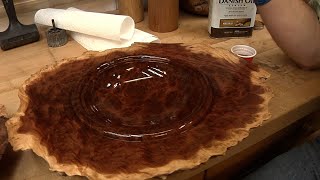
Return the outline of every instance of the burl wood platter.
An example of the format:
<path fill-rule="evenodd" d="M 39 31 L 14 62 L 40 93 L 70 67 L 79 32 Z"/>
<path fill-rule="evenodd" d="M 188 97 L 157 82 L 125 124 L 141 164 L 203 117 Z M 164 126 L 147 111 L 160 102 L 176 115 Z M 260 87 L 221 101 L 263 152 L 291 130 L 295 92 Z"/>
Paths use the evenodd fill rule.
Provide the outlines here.
<path fill-rule="evenodd" d="M 2 157 L 2 156 L 4 153 L 8 143 L 7 136 L 7 131 L 5 125 L 6 120 L 8 119 L 7 116 L 6 110 L 4 106 L 0 104 L 0 161 Z"/>
<path fill-rule="evenodd" d="M 6 123 L 9 134 L 9 141 L 15 150 L 22 150 L 31 149 L 49 163 L 51 170 L 64 172 L 68 175 L 78 175 L 85 176 L 91 179 L 145 179 L 168 174 L 178 170 L 190 169 L 206 161 L 212 156 L 223 155 L 229 147 L 234 146 L 248 135 L 251 128 L 259 126 L 262 122 L 270 117 L 268 110 L 268 103 L 271 97 L 271 92 L 263 83 L 270 75 L 253 64 L 249 64 L 223 49 L 213 49 L 204 45 L 166 44 L 136 44 L 128 48 L 109 50 L 101 53 L 89 52 L 81 57 L 64 60 L 42 70 L 27 80 L 20 90 L 19 94 L 21 104 L 17 114 Z"/>

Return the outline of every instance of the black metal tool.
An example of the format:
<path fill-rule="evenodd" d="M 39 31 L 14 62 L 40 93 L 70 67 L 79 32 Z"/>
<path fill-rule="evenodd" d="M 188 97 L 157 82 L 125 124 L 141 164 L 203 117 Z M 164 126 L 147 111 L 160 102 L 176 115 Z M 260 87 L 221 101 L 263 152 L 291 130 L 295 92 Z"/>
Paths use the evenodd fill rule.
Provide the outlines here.
<path fill-rule="evenodd" d="M 52 19 L 52 25 L 53 27 L 47 31 L 47 43 L 49 47 L 58 47 L 62 46 L 66 44 L 68 40 L 68 38 L 66 30 L 58 28 L 55 25 L 54 19 Z"/>
<path fill-rule="evenodd" d="M 17 18 L 16 13 L 13 2 L 13 0 L 2 0 L 4 6 L 9 20 L 9 27 L 4 32 L 0 32 L 0 45 L 2 50 L 7 50 L 27 44 L 38 41 L 40 37 L 38 30 L 35 24 L 28 25 L 24 25 L 19 22 Z"/>

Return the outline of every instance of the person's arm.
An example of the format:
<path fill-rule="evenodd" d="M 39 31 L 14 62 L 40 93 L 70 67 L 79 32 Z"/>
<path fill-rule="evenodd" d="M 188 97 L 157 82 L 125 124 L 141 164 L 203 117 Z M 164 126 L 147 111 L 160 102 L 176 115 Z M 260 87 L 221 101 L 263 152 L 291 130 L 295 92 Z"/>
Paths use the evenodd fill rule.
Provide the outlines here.
<path fill-rule="evenodd" d="M 320 24 L 316 14 L 303 0 L 271 0 L 269 3 L 257 7 L 267 28 L 275 41 L 281 49 L 285 52 L 298 64 L 304 68 L 311 69 L 320 67 Z"/>

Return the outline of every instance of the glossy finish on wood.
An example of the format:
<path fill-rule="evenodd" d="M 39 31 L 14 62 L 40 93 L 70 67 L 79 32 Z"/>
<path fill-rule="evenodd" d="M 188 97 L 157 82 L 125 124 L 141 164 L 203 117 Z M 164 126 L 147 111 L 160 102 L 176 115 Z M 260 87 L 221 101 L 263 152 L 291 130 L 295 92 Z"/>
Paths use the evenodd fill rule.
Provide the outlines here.
<path fill-rule="evenodd" d="M 175 43 L 179 42 L 192 44 L 203 43 L 213 47 L 221 47 L 228 50 L 233 46 L 237 44 L 247 44 L 252 46 L 257 49 L 258 53 L 253 63 L 258 64 L 271 74 L 271 78 L 267 83 L 274 91 L 275 97 L 271 100 L 270 110 L 273 115 L 263 126 L 256 129 L 243 141 L 237 146 L 229 149 L 225 156 L 210 159 L 208 162 L 192 170 L 182 171 L 169 175 L 167 179 L 178 180 L 185 180 L 202 171 L 216 165 L 217 166 L 226 161 L 232 161 L 235 159 L 231 156 L 246 154 L 248 148 L 260 142 L 266 138 L 288 126 L 300 118 L 319 108 L 319 99 L 320 91 L 319 87 L 320 79 L 320 71 L 304 71 L 298 68 L 276 45 L 272 39 L 266 28 L 262 30 L 253 32 L 253 37 L 241 39 L 210 39 L 207 32 L 207 18 L 203 17 L 193 16 L 189 14 L 182 13 L 179 22 L 180 23 L 179 30 L 169 33 L 153 33 L 148 27 L 148 21 L 144 21 L 136 25 L 137 28 L 155 34 L 160 38 L 162 43 Z M 9 114 L 15 113 L 19 105 L 18 90 L 22 83 L 33 74 L 49 64 L 52 64 L 62 59 L 79 56 L 86 50 L 72 40 L 62 48 L 48 48 L 44 37 L 38 42 L 8 51 L 0 52 L 0 102 L 6 106 Z M 9 161 L 2 161 L 1 167 L 6 167 L 6 170 L 0 172 L 0 176 L 6 179 L 18 180 L 25 179 L 36 179 L 61 180 L 68 179 L 77 180 L 86 178 L 74 177 L 65 177 L 49 170 L 49 166 L 43 159 L 38 157 L 31 151 L 19 151 L 5 156 Z M 105 11 L 105 1 L 86 1 L 56 7 L 61 8 L 76 7 L 84 10 L 101 12 Z M 22 23 L 29 24 L 33 22 L 35 12 L 24 13 L 19 15 Z M 7 18 L 0 18 L 0 29 L 4 31 L 7 26 Z M 47 27 L 40 27 L 41 36 L 43 37 Z"/>
<path fill-rule="evenodd" d="M 248 124 L 252 124 L 264 108 L 262 95 L 268 90 L 252 83 L 250 74 L 255 71 L 256 66 L 242 61 L 235 63 L 201 52 L 197 53 L 181 45 L 173 44 L 147 44 L 133 51 L 129 49 L 116 51 L 103 56 L 88 58 L 81 61 L 71 61 L 63 64 L 51 71 L 42 73 L 39 79 L 26 87 L 26 93 L 30 100 L 25 116 L 21 117 L 22 125 L 17 132 L 35 134 L 48 149 L 49 154 L 54 155 L 58 162 L 63 164 L 67 163 L 82 164 L 104 173 L 136 173 L 144 168 L 161 167 L 175 160 L 185 160 L 192 159 L 201 148 L 211 147 L 213 143 L 230 140 L 230 131 L 247 127 Z"/>
<path fill-rule="evenodd" d="M 73 94 L 72 100 L 73 106 L 80 119 L 90 127 L 104 134 L 109 138 L 130 141 L 141 141 L 152 140 L 180 134 L 195 126 L 206 114 L 212 102 L 212 86 L 207 77 L 199 71 L 184 63 L 177 63 L 168 59 L 159 57 L 140 55 L 142 56 L 129 56 L 114 60 L 110 62 L 106 62 L 93 69 L 81 80 L 78 88 Z"/>

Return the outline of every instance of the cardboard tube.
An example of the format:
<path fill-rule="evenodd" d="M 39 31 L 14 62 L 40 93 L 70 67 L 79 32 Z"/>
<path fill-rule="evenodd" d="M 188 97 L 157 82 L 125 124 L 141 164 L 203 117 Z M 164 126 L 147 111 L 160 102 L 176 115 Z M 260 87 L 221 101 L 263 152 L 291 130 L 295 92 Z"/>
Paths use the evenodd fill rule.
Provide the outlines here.
<path fill-rule="evenodd" d="M 149 0 L 148 3 L 148 9 L 149 27 L 152 31 L 161 32 L 161 33 L 174 31 L 178 28 L 179 10 L 179 0 Z"/>

